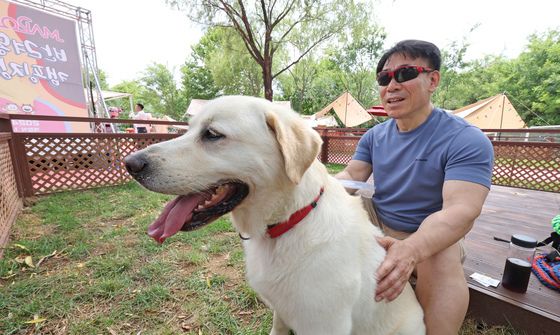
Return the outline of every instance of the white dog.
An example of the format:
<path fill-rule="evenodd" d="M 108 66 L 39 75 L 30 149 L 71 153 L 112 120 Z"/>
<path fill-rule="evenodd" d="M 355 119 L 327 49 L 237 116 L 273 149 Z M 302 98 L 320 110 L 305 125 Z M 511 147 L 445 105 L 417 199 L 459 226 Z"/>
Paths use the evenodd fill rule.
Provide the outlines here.
<path fill-rule="evenodd" d="M 191 230 L 206 224 L 231 211 L 233 224 L 243 238 L 248 282 L 274 312 L 272 335 L 288 334 L 291 328 L 297 335 L 386 334 L 424 334 L 423 312 L 409 284 L 395 301 L 375 303 L 374 296 L 376 285 L 375 273 L 385 256 L 385 251 L 374 238 L 383 234 L 371 224 L 359 198 L 348 194 L 338 180 L 329 175 L 323 165 L 316 159 L 322 143 L 320 136 L 293 111 L 259 98 L 230 96 L 212 100 L 192 120 L 188 133 L 176 139 L 154 145 L 128 156 L 126 162 L 129 172 L 145 187 L 156 192 L 180 195 L 166 206 L 162 214 L 149 228 L 149 234 L 160 243 L 180 230 Z"/>

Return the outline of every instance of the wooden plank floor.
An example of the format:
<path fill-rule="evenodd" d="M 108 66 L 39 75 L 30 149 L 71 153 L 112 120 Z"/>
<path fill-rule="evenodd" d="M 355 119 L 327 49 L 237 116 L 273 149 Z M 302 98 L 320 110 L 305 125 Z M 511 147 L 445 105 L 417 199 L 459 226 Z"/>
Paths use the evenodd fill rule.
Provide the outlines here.
<path fill-rule="evenodd" d="M 470 317 L 482 320 L 490 324 L 510 325 L 529 334 L 560 334 L 560 293 L 543 286 L 534 274 L 531 275 L 528 291 L 523 295 L 507 290 L 500 285 L 496 288 L 487 288 L 468 277 L 474 272 L 482 273 L 496 279 L 501 280 L 507 252 L 508 244 L 503 242 L 495 241 L 494 236 L 509 240 L 512 234 L 519 233 L 532 236 L 540 241 L 550 236 L 552 218 L 560 214 L 560 194 L 497 186 L 493 186 L 481 214 L 470 233 L 466 237 L 465 244 L 467 251 L 467 257 L 464 264 L 465 273 L 469 285 L 471 297 L 469 308 Z M 538 248 L 537 252 L 544 252 L 552 250 L 548 247 Z"/>

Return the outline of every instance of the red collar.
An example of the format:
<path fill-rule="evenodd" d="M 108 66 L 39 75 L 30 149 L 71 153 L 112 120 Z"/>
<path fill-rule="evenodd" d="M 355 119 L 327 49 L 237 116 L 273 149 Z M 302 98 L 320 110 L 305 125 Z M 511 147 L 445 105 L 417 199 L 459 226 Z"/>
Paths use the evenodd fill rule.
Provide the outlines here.
<path fill-rule="evenodd" d="M 269 225 L 267 230 L 268 234 L 271 238 L 275 238 L 280 236 L 291 229 L 308 215 L 311 210 L 317 206 L 317 202 L 323 193 L 324 189 L 325 188 L 321 188 L 318 196 L 314 199 L 312 203 L 302 208 L 291 215 L 288 220 L 273 225 Z"/>

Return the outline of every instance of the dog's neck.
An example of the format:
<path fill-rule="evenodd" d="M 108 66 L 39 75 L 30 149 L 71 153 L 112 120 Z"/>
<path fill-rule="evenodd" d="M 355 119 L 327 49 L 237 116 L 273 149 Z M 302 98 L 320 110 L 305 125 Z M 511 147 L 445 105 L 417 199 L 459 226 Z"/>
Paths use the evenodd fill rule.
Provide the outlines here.
<path fill-rule="evenodd" d="M 304 174 L 301 180 L 297 185 L 285 178 L 278 178 L 278 182 L 274 183 L 263 183 L 262 187 L 255 187 L 254 193 L 249 196 L 246 201 L 232 212 L 232 216 L 233 222 L 237 229 L 243 236 L 252 238 L 265 236 L 267 233 L 267 226 L 273 225 L 286 220 L 294 213 L 304 207 L 309 205 L 318 195 L 321 188 L 325 186 L 328 176 L 328 174 L 324 166 L 318 162 L 314 162 L 309 169 L 316 170 L 312 173 L 308 172 Z"/>

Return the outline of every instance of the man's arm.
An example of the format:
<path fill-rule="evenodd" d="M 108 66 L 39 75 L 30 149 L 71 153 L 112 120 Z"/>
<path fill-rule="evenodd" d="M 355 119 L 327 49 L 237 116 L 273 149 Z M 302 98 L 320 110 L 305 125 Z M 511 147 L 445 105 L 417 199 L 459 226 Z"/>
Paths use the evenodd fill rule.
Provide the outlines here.
<path fill-rule="evenodd" d="M 379 242 L 387 249 L 387 256 L 377 272 L 378 284 L 376 292 L 376 300 L 387 299 L 391 302 L 401 293 L 415 266 L 425 260 L 457 242 L 469 232 L 475 220 L 480 214 L 485 200 L 489 191 L 485 186 L 475 183 L 457 180 L 444 181 L 442 193 L 443 199 L 443 205 L 441 210 L 430 215 L 424 220 L 417 231 L 406 239 L 401 241 L 388 237 L 379 238 Z"/>
<path fill-rule="evenodd" d="M 343 180 L 350 180 L 366 182 L 369 177 L 372 173 L 372 165 L 363 161 L 357 160 L 351 160 L 347 166 L 344 170 L 335 175 L 335 178 Z M 348 193 L 352 194 L 355 193 L 356 189 L 347 189 Z"/>

